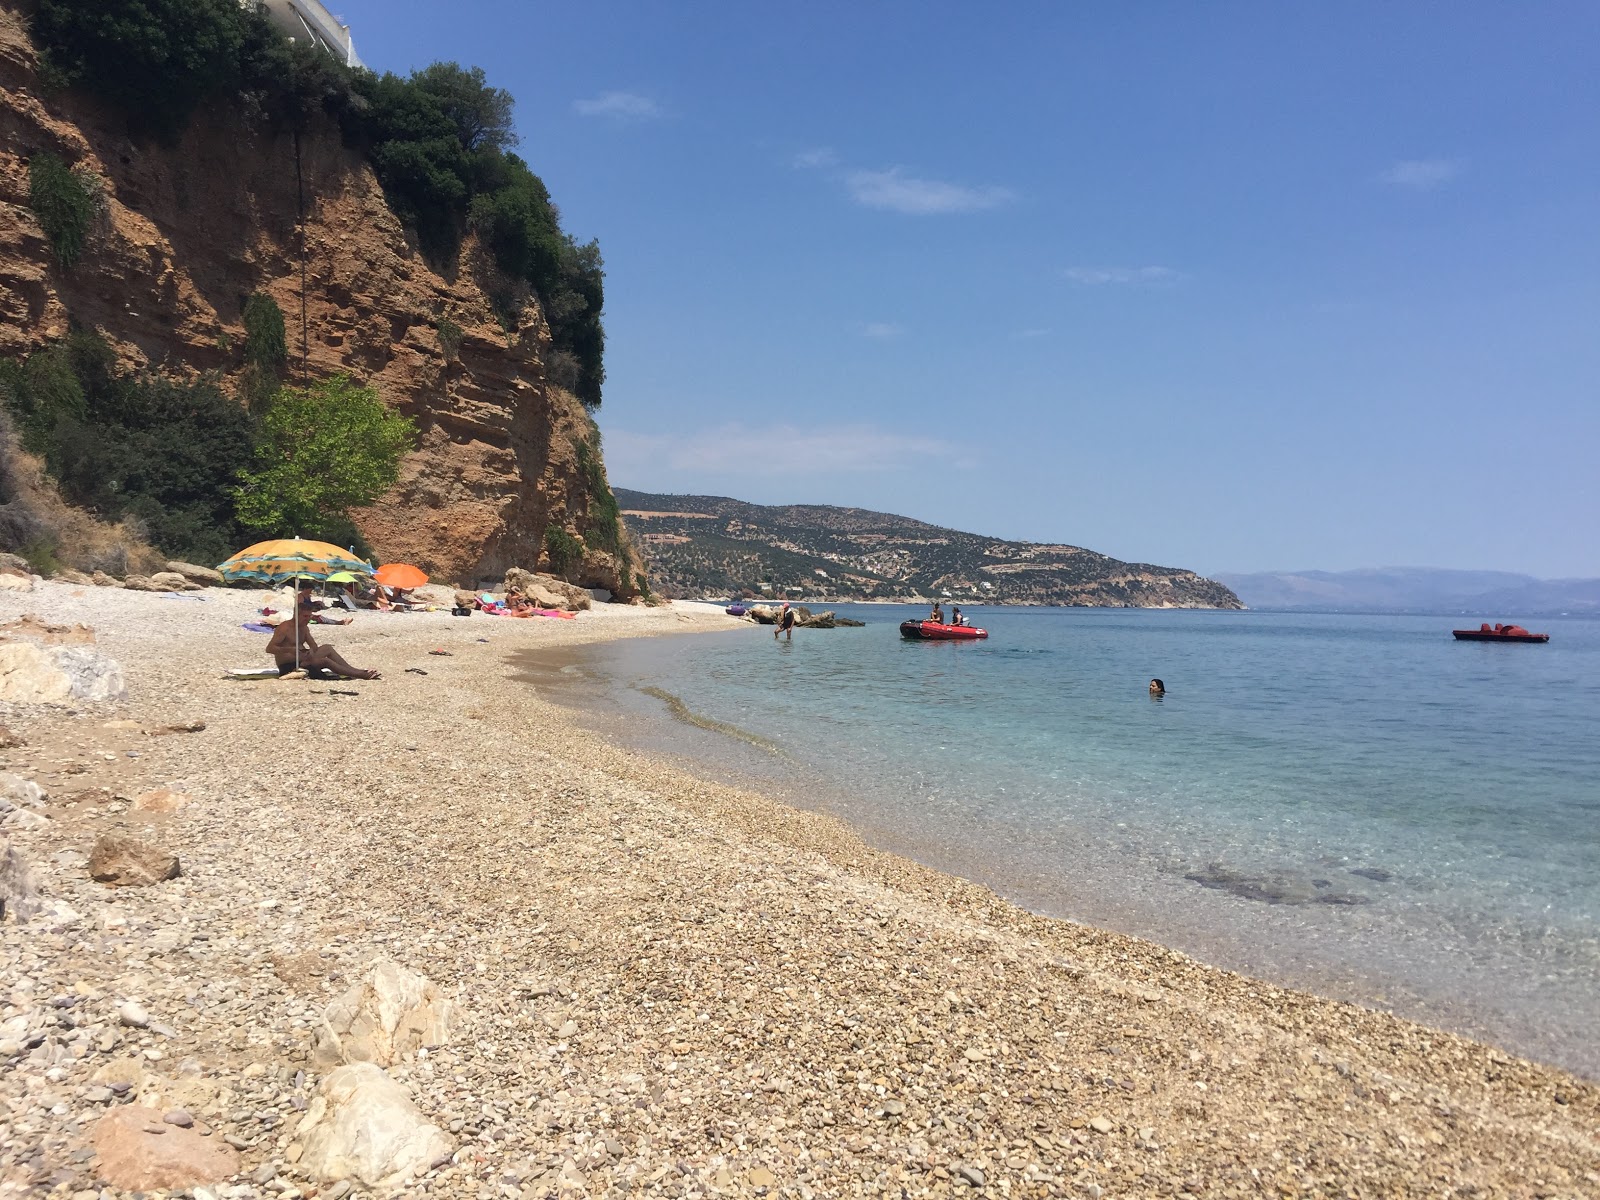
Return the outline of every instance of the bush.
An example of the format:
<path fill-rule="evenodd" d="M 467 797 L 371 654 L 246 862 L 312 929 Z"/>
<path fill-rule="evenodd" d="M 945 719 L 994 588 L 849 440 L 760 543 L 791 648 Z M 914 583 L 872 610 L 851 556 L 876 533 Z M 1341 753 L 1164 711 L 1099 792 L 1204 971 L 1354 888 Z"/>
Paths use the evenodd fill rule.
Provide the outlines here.
<path fill-rule="evenodd" d="M 447 318 L 442 318 L 437 323 L 436 330 L 441 349 L 447 363 L 454 363 L 458 360 L 464 332 L 460 326 Z"/>
<path fill-rule="evenodd" d="M 72 267 L 78 261 L 101 203 L 99 181 L 87 169 L 71 169 L 58 157 L 47 152 L 33 154 L 29 162 L 29 204 L 50 243 L 59 266 L 64 269 Z"/>
<path fill-rule="evenodd" d="M 75 333 L 62 343 L 33 354 L 23 365 L 8 364 L 0 379 L 8 409 L 18 423 L 24 447 L 41 456 L 65 499 L 108 522 L 134 518 L 153 542 L 170 555 L 204 562 L 219 561 L 237 547 L 239 529 L 234 519 L 231 490 L 238 469 L 249 461 L 251 441 L 248 415 L 211 380 L 179 381 L 121 371 L 109 346 L 93 334 Z"/>
<path fill-rule="evenodd" d="M 582 562 L 584 551 L 584 544 L 559 526 L 551 526 L 546 531 L 543 539 L 551 573 L 571 582 Z"/>
<path fill-rule="evenodd" d="M 235 492 L 239 519 L 245 525 L 270 534 L 320 536 L 347 525 L 349 508 L 372 503 L 398 480 L 399 462 L 415 443 L 415 428 L 410 419 L 385 408 L 375 389 L 358 386 L 342 374 L 303 389 L 283 388 L 273 397 L 261 419 L 255 454 L 257 470 L 241 472 L 241 485 Z"/>
<path fill-rule="evenodd" d="M 583 539 L 591 548 L 617 554 L 621 553 L 622 532 L 619 506 L 608 484 L 596 449 L 586 439 L 574 439 L 574 447 L 580 476 L 583 480 L 588 502 L 588 526 Z"/>

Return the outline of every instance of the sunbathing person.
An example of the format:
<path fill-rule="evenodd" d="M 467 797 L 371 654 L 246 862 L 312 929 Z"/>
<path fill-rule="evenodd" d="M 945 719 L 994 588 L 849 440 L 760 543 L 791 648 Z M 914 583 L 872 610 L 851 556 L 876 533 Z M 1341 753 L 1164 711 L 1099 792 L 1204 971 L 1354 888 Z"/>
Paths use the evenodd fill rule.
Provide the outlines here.
<path fill-rule="evenodd" d="M 381 678 L 378 671 L 355 668 L 330 646 L 317 644 L 308 631 L 312 614 L 310 586 L 304 586 L 300 591 L 294 617 L 285 620 L 275 628 L 266 647 L 267 652 L 273 657 L 282 676 L 298 668 L 310 671 L 325 671 L 347 679 L 375 680 Z"/>

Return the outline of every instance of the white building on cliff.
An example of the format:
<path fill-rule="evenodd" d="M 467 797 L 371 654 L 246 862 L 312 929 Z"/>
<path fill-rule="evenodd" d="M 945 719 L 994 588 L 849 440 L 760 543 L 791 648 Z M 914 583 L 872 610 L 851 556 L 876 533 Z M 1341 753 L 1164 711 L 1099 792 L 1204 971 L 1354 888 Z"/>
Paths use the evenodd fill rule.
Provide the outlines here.
<path fill-rule="evenodd" d="M 273 22 L 289 36 L 297 40 L 308 39 L 352 68 L 361 68 L 363 64 L 354 51 L 350 27 L 341 23 L 317 0 L 263 0 L 263 7 Z"/>

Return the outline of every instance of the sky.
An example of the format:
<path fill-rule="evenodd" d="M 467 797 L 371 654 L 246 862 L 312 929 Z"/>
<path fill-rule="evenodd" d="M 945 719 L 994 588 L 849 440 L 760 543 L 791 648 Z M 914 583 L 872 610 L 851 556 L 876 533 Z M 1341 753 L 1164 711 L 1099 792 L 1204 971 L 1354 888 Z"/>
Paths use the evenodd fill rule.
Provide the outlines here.
<path fill-rule="evenodd" d="M 1591 3 L 987 5 L 901 2 L 536 4 L 520 0 L 333 0 L 369 67 L 405 73 L 439 59 L 479 66 L 516 98 L 520 152 L 547 184 L 575 238 L 598 238 L 606 265 L 607 382 L 599 418 L 611 483 L 643 490 L 728 495 L 755 502 L 852 504 L 1000 537 L 1078 544 L 1121 558 L 1213 572 L 1410 565 L 1517 570 L 1543 577 L 1600 576 L 1600 7 Z"/>

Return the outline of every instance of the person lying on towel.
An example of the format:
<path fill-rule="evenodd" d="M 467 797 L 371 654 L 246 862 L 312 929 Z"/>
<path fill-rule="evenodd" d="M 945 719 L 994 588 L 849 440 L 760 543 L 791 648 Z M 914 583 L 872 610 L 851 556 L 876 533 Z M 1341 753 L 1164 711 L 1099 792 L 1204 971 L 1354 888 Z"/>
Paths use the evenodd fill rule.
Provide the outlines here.
<path fill-rule="evenodd" d="M 377 670 L 363 670 L 350 665 L 333 647 L 319 644 L 308 633 L 312 614 L 312 589 L 308 583 L 300 588 L 293 619 L 284 621 L 275 628 L 266 647 L 267 653 L 273 657 L 281 676 L 298 668 L 309 671 L 325 671 L 347 679 L 377 680 L 381 677 Z"/>

